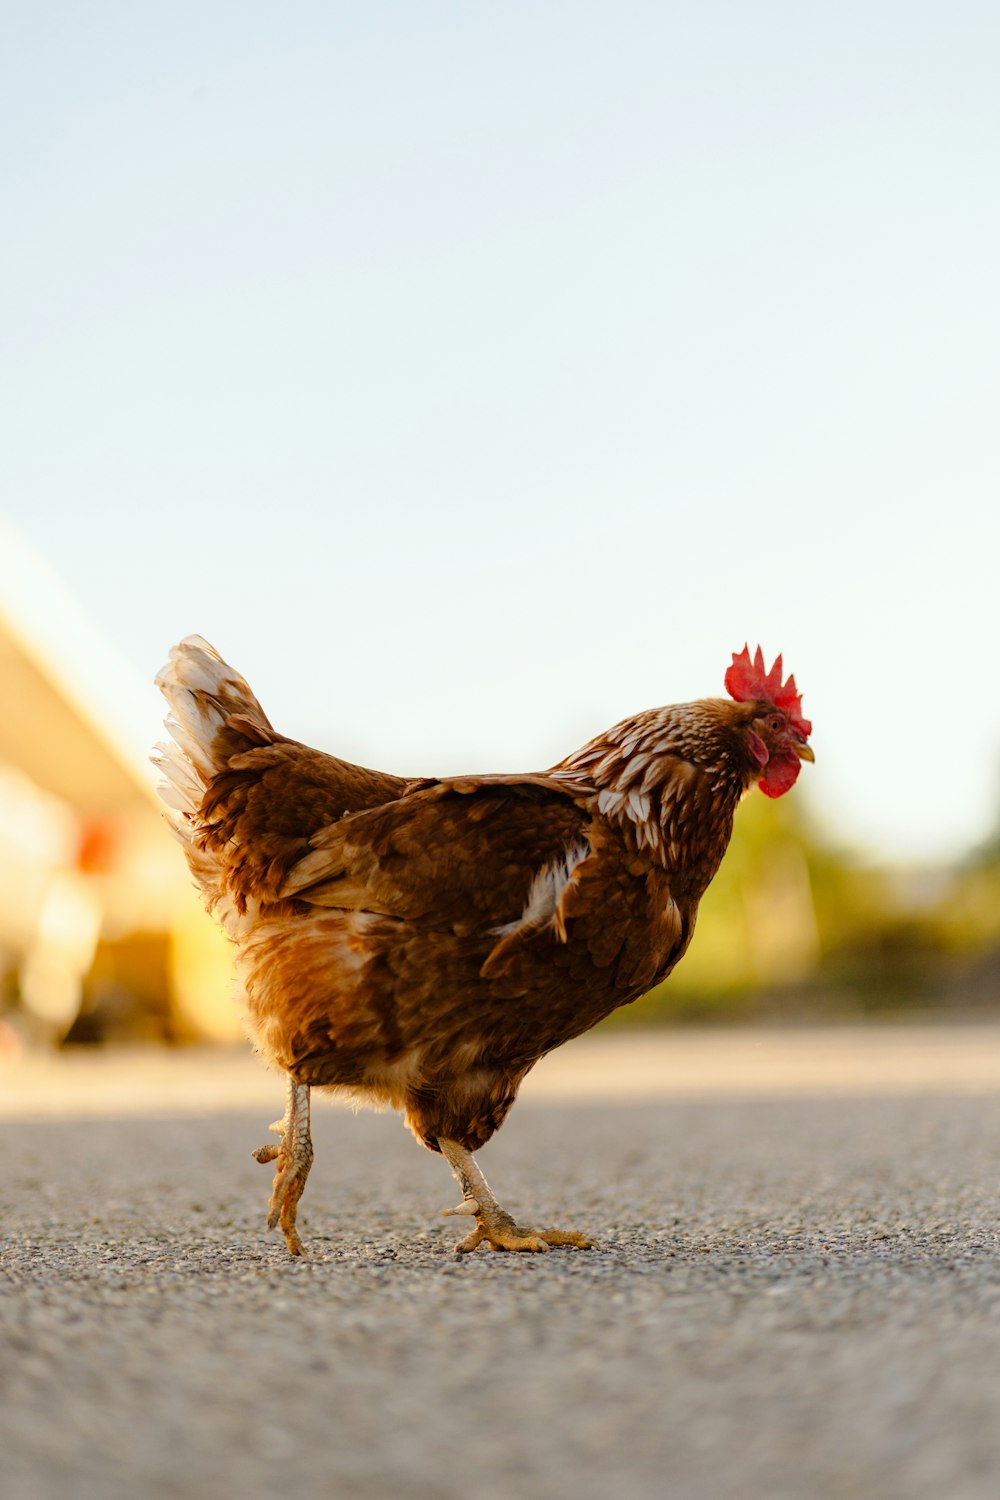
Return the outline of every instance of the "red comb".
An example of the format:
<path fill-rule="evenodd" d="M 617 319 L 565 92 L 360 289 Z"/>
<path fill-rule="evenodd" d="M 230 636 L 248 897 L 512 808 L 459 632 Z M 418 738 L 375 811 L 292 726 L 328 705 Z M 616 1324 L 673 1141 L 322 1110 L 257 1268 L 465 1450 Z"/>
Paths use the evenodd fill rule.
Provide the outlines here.
<path fill-rule="evenodd" d="M 766 671 L 762 652 L 759 645 L 752 660 L 747 645 L 741 653 L 733 655 L 733 660 L 725 675 L 725 687 L 735 701 L 763 700 L 787 712 L 795 729 L 806 739 L 811 734 L 812 724 L 801 715 L 801 696 L 797 690 L 793 674 L 782 684 L 783 659 L 780 652 L 770 670 Z"/>

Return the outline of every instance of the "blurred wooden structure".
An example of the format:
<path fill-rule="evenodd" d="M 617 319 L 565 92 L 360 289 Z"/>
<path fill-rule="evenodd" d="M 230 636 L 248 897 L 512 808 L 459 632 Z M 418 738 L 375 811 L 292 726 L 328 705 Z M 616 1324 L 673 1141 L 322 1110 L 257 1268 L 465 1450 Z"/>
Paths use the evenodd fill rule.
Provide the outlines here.
<path fill-rule="evenodd" d="M 239 1033 L 237 1006 L 232 1004 L 228 948 L 200 907 L 181 856 L 163 820 L 148 755 L 158 694 L 139 683 L 49 569 L 16 535 L 0 530 L 0 826 L 0 1014 L 35 1038 L 231 1038 Z"/>

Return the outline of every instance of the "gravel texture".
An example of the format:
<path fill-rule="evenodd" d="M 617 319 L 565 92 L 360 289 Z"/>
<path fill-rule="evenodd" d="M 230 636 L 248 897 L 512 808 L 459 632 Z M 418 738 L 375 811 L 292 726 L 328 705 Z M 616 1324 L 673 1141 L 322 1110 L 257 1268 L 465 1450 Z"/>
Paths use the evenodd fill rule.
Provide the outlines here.
<path fill-rule="evenodd" d="M 881 1097 L 699 1098 L 639 1104 L 522 1102 L 480 1159 L 500 1200 L 522 1219 L 588 1229 L 600 1238 L 598 1251 L 455 1257 L 450 1248 L 465 1222 L 435 1215 L 458 1198 L 445 1164 L 418 1148 L 395 1118 L 326 1110 L 315 1115 L 316 1162 L 300 1219 L 311 1257 L 295 1263 L 261 1224 L 271 1174 L 249 1160 L 271 1113 L 4 1122 L 5 1166 L 0 1192 L 0 1492 L 6 1500 L 122 1500 L 350 1497 L 420 1500 L 517 1495 L 524 1500 L 695 1500 L 871 1497 L 994 1500 L 1000 1489 L 1000 1095 L 926 1094 Z"/>

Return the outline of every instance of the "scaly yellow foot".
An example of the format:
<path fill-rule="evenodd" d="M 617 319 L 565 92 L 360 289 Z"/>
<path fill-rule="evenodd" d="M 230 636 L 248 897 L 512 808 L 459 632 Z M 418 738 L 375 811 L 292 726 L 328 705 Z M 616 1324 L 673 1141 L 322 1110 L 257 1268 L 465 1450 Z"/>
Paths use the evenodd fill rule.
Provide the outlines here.
<path fill-rule="evenodd" d="M 469 1253 L 485 1242 L 490 1249 L 512 1251 L 547 1252 L 550 1246 L 570 1246 L 581 1249 L 594 1248 L 594 1241 L 584 1234 L 576 1231 L 555 1229 L 526 1229 L 518 1226 L 511 1215 L 495 1204 L 483 1211 L 477 1200 L 465 1200 L 457 1208 L 443 1211 L 446 1216 L 465 1214 L 475 1214 L 477 1226 L 454 1246 L 456 1253 Z"/>
<path fill-rule="evenodd" d="M 306 1253 L 296 1227 L 297 1208 L 313 1161 L 313 1149 L 310 1132 L 309 1087 L 289 1079 L 285 1114 L 282 1119 L 271 1124 L 268 1129 L 280 1136 L 280 1142 L 263 1146 L 252 1152 L 253 1158 L 263 1165 L 276 1160 L 277 1165 L 268 1207 L 267 1226 L 269 1230 L 280 1224 L 289 1253 L 298 1256 Z"/>
<path fill-rule="evenodd" d="M 458 1207 L 443 1211 L 446 1216 L 468 1215 L 476 1218 L 476 1227 L 454 1246 L 457 1253 L 469 1253 L 485 1242 L 491 1249 L 512 1251 L 547 1252 L 550 1246 L 570 1246 L 581 1249 L 594 1248 L 594 1241 L 578 1231 L 551 1229 L 525 1229 L 518 1225 L 510 1214 L 498 1204 L 471 1153 L 455 1142 L 441 1138 L 438 1143 L 463 1191 L 463 1202 Z"/>

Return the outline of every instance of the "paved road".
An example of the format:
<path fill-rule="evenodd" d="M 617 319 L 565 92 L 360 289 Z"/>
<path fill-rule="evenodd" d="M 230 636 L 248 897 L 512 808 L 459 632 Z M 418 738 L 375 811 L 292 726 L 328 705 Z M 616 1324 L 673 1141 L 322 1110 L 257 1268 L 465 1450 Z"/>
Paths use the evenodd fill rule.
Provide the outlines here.
<path fill-rule="evenodd" d="M 320 1110 L 315 1123 L 317 1159 L 301 1219 L 312 1256 L 296 1264 L 259 1224 L 269 1175 L 248 1157 L 271 1113 L 230 1108 L 200 1117 L 123 1113 L 5 1122 L 0 1208 L 0 1495 L 10 1500 L 159 1500 L 163 1497 L 412 1500 L 518 1495 L 521 1500 L 724 1500 L 863 1499 L 995 1500 L 1000 1486 L 1000 1095 L 949 1076 L 949 1092 L 822 1090 L 743 1098 L 706 1090 L 674 1102 L 524 1098 L 481 1160 L 499 1197 L 517 1213 L 596 1232 L 599 1251 L 454 1258 L 448 1250 L 462 1222 L 435 1217 L 456 1195 L 443 1164 L 418 1148 L 394 1118 Z"/>

